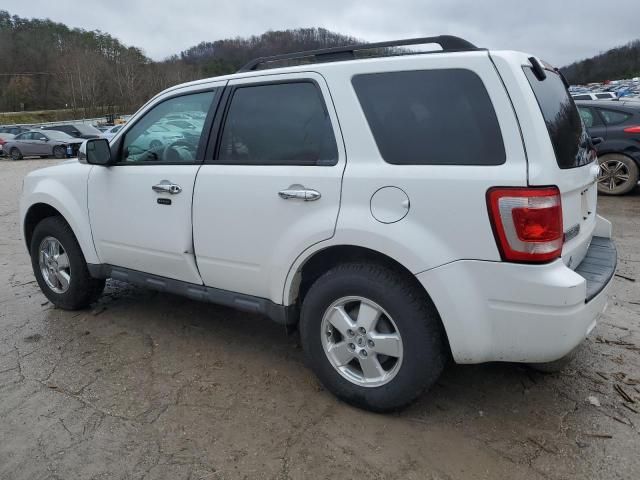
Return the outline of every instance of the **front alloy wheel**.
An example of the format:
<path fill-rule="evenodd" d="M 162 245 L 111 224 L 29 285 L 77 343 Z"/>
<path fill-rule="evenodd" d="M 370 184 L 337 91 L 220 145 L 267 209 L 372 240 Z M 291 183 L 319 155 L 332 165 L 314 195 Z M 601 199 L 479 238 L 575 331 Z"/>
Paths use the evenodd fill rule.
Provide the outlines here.
<path fill-rule="evenodd" d="M 346 379 L 357 385 L 365 387 L 376 387 L 386 384 L 394 378 L 401 367 L 403 355 L 403 345 L 400 333 L 393 319 L 376 303 L 363 297 L 353 296 L 339 299 L 330 306 L 325 313 L 321 325 L 322 344 L 326 355 L 334 369 Z"/>
<path fill-rule="evenodd" d="M 63 294 L 68 290 L 71 280 L 70 264 L 68 256 L 61 243 L 54 237 L 48 236 L 43 239 L 39 247 L 39 267 L 43 278 L 48 287 L 54 292 L 58 294 Z"/>

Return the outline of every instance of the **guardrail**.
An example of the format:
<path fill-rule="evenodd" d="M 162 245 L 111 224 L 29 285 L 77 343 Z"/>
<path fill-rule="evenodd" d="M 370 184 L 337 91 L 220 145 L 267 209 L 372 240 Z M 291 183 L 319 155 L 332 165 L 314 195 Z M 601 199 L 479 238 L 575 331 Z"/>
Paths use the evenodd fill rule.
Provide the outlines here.
<path fill-rule="evenodd" d="M 16 126 L 28 128 L 35 128 L 42 127 L 50 125 L 63 125 L 83 123 L 86 124 L 93 124 L 104 121 L 106 117 L 102 116 L 101 117 L 89 118 L 85 119 L 69 120 L 55 121 L 51 122 L 29 123 L 15 123 L 1 124 L 0 122 L 0 127 L 5 126 Z M 1 115 L 0 118 L 1 121 Z"/>

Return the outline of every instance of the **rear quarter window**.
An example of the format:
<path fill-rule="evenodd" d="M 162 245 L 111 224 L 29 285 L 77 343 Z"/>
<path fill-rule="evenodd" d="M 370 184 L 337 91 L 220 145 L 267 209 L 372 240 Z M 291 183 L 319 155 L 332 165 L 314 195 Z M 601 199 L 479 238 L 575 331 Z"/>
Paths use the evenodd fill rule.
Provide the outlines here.
<path fill-rule="evenodd" d="M 441 69 L 364 74 L 353 76 L 352 83 L 382 158 L 388 163 L 402 165 L 499 165 L 505 162 L 506 157 L 503 140 L 495 111 L 486 89 L 480 77 L 470 70 L 460 69 Z"/>
<path fill-rule="evenodd" d="M 530 67 L 524 67 L 524 72 L 531 86 L 544 119 L 555 154 L 558 166 L 563 169 L 574 168 L 589 164 L 593 157 L 589 155 L 588 142 L 588 135 L 576 106 L 561 78 L 557 73 L 547 70 L 547 77 L 543 80 L 538 80 Z"/>

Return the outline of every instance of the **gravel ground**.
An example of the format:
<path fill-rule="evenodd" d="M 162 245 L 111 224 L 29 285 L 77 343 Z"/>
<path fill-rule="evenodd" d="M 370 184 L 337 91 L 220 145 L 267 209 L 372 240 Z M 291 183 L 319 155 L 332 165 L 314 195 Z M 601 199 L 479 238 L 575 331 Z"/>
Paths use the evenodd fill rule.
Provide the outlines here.
<path fill-rule="evenodd" d="M 261 318 L 223 308 L 109 282 L 105 297 L 92 310 L 69 312 L 53 308 L 37 288 L 20 232 L 17 209 L 22 177 L 30 171 L 55 162 L 51 160 L 0 161 L 0 174 L 4 186 L 0 193 L 0 479 L 171 479 L 293 478 L 512 479 L 640 479 L 640 189 L 623 198 L 600 198 L 600 213 L 613 221 L 620 262 L 608 309 L 569 367 L 562 374 L 544 375 L 518 365 L 448 366 L 439 383 L 410 408 L 394 415 L 378 415 L 350 408 L 324 390 L 304 364 L 296 335 L 286 336 L 282 328 Z"/>

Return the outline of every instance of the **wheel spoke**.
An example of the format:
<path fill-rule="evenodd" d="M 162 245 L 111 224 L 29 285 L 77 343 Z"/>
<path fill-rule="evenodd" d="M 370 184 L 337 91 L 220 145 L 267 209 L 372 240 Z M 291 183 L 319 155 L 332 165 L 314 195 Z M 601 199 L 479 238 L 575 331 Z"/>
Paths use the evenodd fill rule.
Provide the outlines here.
<path fill-rule="evenodd" d="M 357 326 L 363 328 L 368 332 L 374 329 L 381 314 L 381 312 L 376 308 L 361 301 L 357 317 Z"/>
<path fill-rule="evenodd" d="M 396 358 L 400 357 L 401 353 L 401 344 L 400 337 L 395 333 L 390 334 L 371 334 L 370 337 L 374 344 L 371 348 L 374 352 Z"/>
<path fill-rule="evenodd" d="M 621 173 L 615 176 L 616 180 L 617 180 L 623 183 L 627 181 L 628 181 L 630 175 Z"/>
<path fill-rule="evenodd" d="M 69 268 L 69 261 L 67 253 L 63 253 L 58 255 L 57 259 L 56 259 L 58 266 L 60 269 Z"/>
<path fill-rule="evenodd" d="M 343 366 L 349 363 L 353 358 L 353 352 L 349 350 L 347 342 L 343 342 L 331 345 L 328 350 L 328 354 L 331 358 L 336 366 Z"/>
<path fill-rule="evenodd" d="M 347 330 L 355 328 L 355 324 L 351 318 L 347 313 L 342 306 L 335 306 L 328 319 L 328 322 L 335 328 L 345 337 L 347 337 Z"/>
<path fill-rule="evenodd" d="M 365 358 L 359 357 L 358 359 L 364 376 L 368 379 L 376 379 L 383 376 L 386 372 L 385 371 L 378 360 L 376 355 L 371 355 Z"/>
<path fill-rule="evenodd" d="M 60 285 L 61 290 L 65 290 L 67 289 L 69 285 L 70 277 L 66 272 L 62 271 L 58 271 L 55 273 L 55 277 Z"/>
<path fill-rule="evenodd" d="M 605 162 L 604 162 L 600 164 L 601 171 L 607 174 L 611 173 L 610 172 L 610 168 L 609 165 Z"/>
<path fill-rule="evenodd" d="M 614 174 L 618 172 L 623 166 L 624 168 L 624 164 L 620 162 L 618 162 L 614 165 L 613 172 Z"/>

